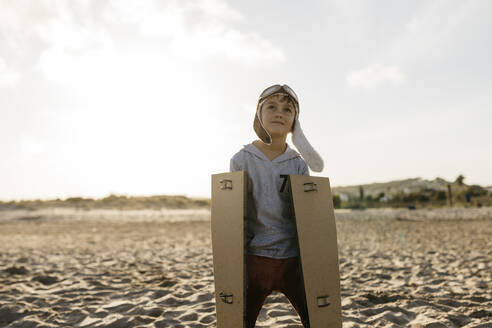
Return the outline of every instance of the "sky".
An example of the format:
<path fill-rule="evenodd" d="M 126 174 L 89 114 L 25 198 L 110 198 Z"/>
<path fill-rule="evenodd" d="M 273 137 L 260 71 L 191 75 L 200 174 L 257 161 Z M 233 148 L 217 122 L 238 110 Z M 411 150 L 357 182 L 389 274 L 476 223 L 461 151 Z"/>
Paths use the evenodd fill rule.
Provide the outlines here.
<path fill-rule="evenodd" d="M 0 0 L 0 200 L 45 199 L 75 197 L 104 197 L 112 193 L 130 195 L 178 194 L 194 197 L 210 197 L 211 174 L 228 171 L 230 158 L 245 145 L 257 139 L 252 127 L 258 96 L 264 88 L 275 83 L 287 84 L 295 90 L 300 99 L 300 120 L 305 134 L 325 161 L 325 169 L 316 175 L 329 177 L 332 186 L 351 185 L 417 177 L 454 179 L 462 173 L 467 184 L 492 185 L 492 63 L 492 41 L 492 2 L 486 0 L 318 1 L 302 2 L 298 1 L 150 0 L 49 0 Z"/>

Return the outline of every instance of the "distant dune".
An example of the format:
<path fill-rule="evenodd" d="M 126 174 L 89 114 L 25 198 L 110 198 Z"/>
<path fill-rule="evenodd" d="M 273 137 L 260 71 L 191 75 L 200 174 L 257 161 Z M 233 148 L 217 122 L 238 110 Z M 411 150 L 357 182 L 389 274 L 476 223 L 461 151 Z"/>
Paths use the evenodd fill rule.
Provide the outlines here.
<path fill-rule="evenodd" d="M 379 182 L 368 184 L 333 187 L 333 192 L 340 194 L 344 193 L 356 196 L 359 195 L 360 186 L 363 188 L 366 195 L 377 195 L 380 193 L 385 193 L 387 194 L 405 192 L 411 192 L 420 191 L 424 189 L 447 190 L 447 186 L 452 183 L 441 178 L 437 178 L 433 180 L 426 180 L 418 177 L 416 178 L 412 178 L 400 180 L 395 180 L 387 182 Z"/>
<path fill-rule="evenodd" d="M 107 197 L 99 199 L 76 197 L 68 198 L 64 200 L 59 199 L 51 200 L 28 200 L 5 202 L 0 202 L 0 210 L 11 209 L 21 209 L 34 210 L 44 208 L 67 208 L 90 209 L 119 209 L 130 210 L 153 209 L 187 209 L 206 208 L 210 207 L 210 199 L 203 199 L 191 198 L 179 195 L 132 196 L 120 195 L 111 195 Z"/>
<path fill-rule="evenodd" d="M 65 199 L 41 200 L 26 200 L 5 202 L 0 201 L 0 210 L 12 210 L 16 209 L 31 210 L 46 208 L 106 209 L 132 210 L 189 209 L 202 209 L 209 208 L 211 203 L 210 198 L 192 198 L 181 195 L 128 196 L 112 194 L 106 197 L 98 199 L 78 197 L 73 197 Z M 438 177 L 433 180 L 426 180 L 418 177 L 408 179 L 349 186 L 333 186 L 333 194 L 344 197 L 343 201 L 349 199 L 359 199 L 362 187 L 364 197 L 372 197 L 372 200 L 380 200 L 383 193 L 390 200 L 394 195 L 402 195 L 434 192 L 446 192 L 447 196 L 448 185 L 452 186 L 454 200 L 463 202 L 465 194 L 474 188 L 483 194 L 480 202 L 485 206 L 492 206 L 492 187 L 484 187 L 454 182 L 450 182 Z M 388 207 L 407 207 L 403 202 L 396 204 L 384 204 Z M 427 205 L 443 206 L 448 201 L 444 197 L 444 203 L 435 202 L 427 203 Z M 385 207 L 373 203 L 363 207 Z M 350 207 L 345 203 L 343 207 Z"/>

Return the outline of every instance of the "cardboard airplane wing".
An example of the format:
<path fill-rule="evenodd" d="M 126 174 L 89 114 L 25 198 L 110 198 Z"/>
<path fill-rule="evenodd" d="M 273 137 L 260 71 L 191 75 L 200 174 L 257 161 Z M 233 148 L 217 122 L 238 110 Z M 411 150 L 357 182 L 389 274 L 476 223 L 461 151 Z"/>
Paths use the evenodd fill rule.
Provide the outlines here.
<path fill-rule="evenodd" d="M 303 277 L 310 324 L 310 328 L 342 328 L 340 285 L 336 228 L 329 178 L 290 175 L 289 179 L 298 236 Z M 240 171 L 231 173 L 213 174 L 212 179 L 212 197 L 211 220 L 217 323 L 217 328 L 244 327 L 244 321 L 246 298 L 245 277 L 246 182 L 247 184 L 246 172 Z"/>
<path fill-rule="evenodd" d="M 244 327 L 245 299 L 245 278 L 244 237 L 246 206 L 246 180 L 244 171 L 218 174 L 212 175 L 212 193 L 211 222 L 215 291 L 217 322 L 217 328 Z"/>
<path fill-rule="evenodd" d="M 298 175 L 290 175 L 290 184 L 298 236 L 304 284 L 310 324 L 310 328 L 342 328 L 339 264 L 335 219 L 329 178 Z"/>

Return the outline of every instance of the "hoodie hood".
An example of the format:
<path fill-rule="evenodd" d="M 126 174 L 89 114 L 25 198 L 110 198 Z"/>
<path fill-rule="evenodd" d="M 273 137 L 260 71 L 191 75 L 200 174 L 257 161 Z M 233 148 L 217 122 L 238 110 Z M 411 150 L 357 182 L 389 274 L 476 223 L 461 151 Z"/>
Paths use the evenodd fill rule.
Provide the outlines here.
<path fill-rule="evenodd" d="M 277 163 L 285 161 L 296 158 L 301 156 L 298 152 L 291 148 L 290 148 L 288 144 L 287 145 L 286 150 L 280 155 L 271 161 L 272 162 Z M 252 154 L 261 159 L 267 161 L 271 162 L 268 158 L 261 150 L 251 143 L 251 144 L 244 145 L 244 146 L 241 150 Z"/>
<path fill-rule="evenodd" d="M 295 104 L 296 113 L 294 121 L 294 127 L 292 133 L 292 142 L 304 159 L 311 170 L 317 172 L 321 172 L 324 167 L 324 162 L 321 157 L 308 141 L 302 130 L 299 120 L 299 112 L 300 110 L 298 100 L 294 99 L 290 96 Z M 277 93 L 273 93 L 270 95 L 259 99 L 257 105 L 253 126 L 256 133 L 263 142 L 267 144 L 271 144 L 272 140 L 270 135 L 266 129 L 265 129 L 261 120 L 261 108 L 263 104 L 268 98 Z M 272 88 L 270 87 L 266 89 Z M 278 157 L 284 156 L 282 155 Z"/>

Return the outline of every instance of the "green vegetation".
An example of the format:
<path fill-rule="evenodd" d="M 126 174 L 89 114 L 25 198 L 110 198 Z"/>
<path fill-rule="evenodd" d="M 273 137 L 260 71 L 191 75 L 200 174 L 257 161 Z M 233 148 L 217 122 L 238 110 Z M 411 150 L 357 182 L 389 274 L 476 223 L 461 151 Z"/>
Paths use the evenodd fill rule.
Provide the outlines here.
<path fill-rule="evenodd" d="M 459 175 L 454 182 L 449 182 L 443 179 L 439 178 L 429 181 L 418 178 L 412 179 L 394 181 L 386 183 L 379 183 L 357 186 L 338 187 L 333 188 L 334 196 L 334 204 L 335 208 L 348 208 L 353 209 L 376 208 L 383 208 L 387 207 L 396 208 L 412 208 L 433 207 L 456 206 L 464 207 L 471 206 L 492 206 L 492 195 L 489 190 L 478 185 L 466 185 L 464 181 L 466 177 Z"/>
<path fill-rule="evenodd" d="M 341 199 L 339 195 L 333 195 L 333 204 L 334 208 L 339 209 L 337 208 L 341 208 Z"/>
<path fill-rule="evenodd" d="M 385 183 L 376 183 L 357 186 L 337 187 L 333 188 L 333 204 L 335 208 L 363 209 L 368 208 L 413 208 L 455 206 L 492 206 L 492 187 L 484 188 L 478 185 L 465 185 L 465 176 L 459 175 L 454 182 L 449 182 L 443 179 L 439 178 L 430 181 L 417 178 L 393 181 Z M 118 195 L 113 194 L 104 198 L 98 199 L 75 197 L 68 198 L 64 200 L 59 199 L 49 200 L 27 200 L 4 202 L 0 201 L 0 210 L 15 209 L 23 209 L 32 210 L 56 207 L 60 208 L 97 209 L 118 209 L 122 210 L 165 209 L 210 208 L 211 199 L 194 199 L 179 195 L 175 196 L 159 195 L 146 197 Z M 450 186 L 452 199 L 449 199 L 448 186 Z"/>
<path fill-rule="evenodd" d="M 23 209 L 32 210 L 44 208 L 60 207 L 84 209 L 114 209 L 129 210 L 152 209 L 160 209 L 164 208 L 173 209 L 196 208 L 206 208 L 210 207 L 210 199 L 194 199 L 183 196 L 174 196 L 160 195 L 144 197 L 119 195 L 112 194 L 104 198 L 98 199 L 76 197 L 68 198 L 64 200 L 57 199 L 53 200 L 27 200 L 4 202 L 0 202 L 0 210 L 5 209 Z"/>
<path fill-rule="evenodd" d="M 465 177 L 464 176 L 460 174 L 456 179 L 455 182 L 457 185 L 462 186 L 464 185 L 464 181 Z"/>

